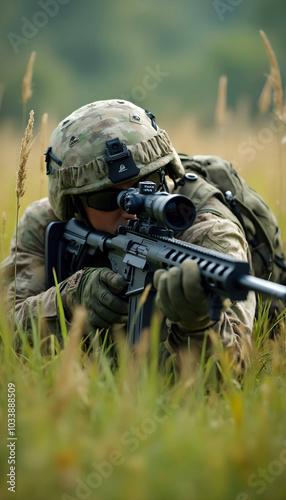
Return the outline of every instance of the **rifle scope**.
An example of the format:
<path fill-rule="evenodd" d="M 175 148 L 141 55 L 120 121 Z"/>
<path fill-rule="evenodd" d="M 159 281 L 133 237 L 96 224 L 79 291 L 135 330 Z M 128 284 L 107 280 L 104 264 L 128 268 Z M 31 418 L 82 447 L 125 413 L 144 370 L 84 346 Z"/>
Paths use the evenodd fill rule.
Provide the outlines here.
<path fill-rule="evenodd" d="M 167 227 L 175 231 L 182 231 L 191 226 L 194 221 L 196 213 L 195 207 L 191 200 L 185 196 L 175 194 L 173 195 L 166 192 L 156 192 L 157 186 L 154 182 L 147 181 L 143 182 L 139 182 L 139 188 L 131 188 L 121 191 L 117 198 L 117 205 L 128 213 L 137 215 L 139 219 L 145 219 L 150 218 L 158 222 L 162 226 Z"/>

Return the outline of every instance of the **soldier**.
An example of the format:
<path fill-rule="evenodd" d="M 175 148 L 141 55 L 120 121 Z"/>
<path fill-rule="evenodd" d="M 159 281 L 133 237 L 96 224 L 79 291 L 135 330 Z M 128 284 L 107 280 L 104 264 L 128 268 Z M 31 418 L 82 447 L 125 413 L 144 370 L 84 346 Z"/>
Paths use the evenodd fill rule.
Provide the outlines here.
<path fill-rule="evenodd" d="M 78 109 L 60 123 L 53 133 L 46 153 L 47 171 L 49 178 L 49 199 L 45 198 L 30 205 L 19 222 L 18 239 L 15 321 L 29 332 L 31 331 L 31 318 L 37 318 L 39 310 L 50 332 L 61 338 L 56 287 L 46 289 L 45 264 L 45 230 L 51 221 L 66 221 L 75 217 L 96 229 L 105 231 L 115 235 L 119 225 L 126 225 L 128 219 L 137 217 L 118 208 L 116 201 L 119 191 L 135 185 L 143 178 L 155 182 L 158 190 L 167 190 L 166 174 L 174 183 L 184 175 L 184 169 L 167 133 L 157 126 L 154 115 L 129 102 L 120 100 L 96 101 Z M 219 336 L 224 347 L 230 350 L 236 360 L 240 361 L 244 341 L 249 347 L 255 311 L 255 295 L 250 291 L 247 301 L 231 304 L 222 312 L 220 320 L 214 324 L 209 319 L 207 297 L 200 283 L 200 273 L 196 263 L 188 260 L 179 267 L 156 271 L 153 281 L 157 289 L 156 305 L 166 317 L 164 342 L 168 352 L 178 354 L 188 345 L 199 355 L 205 334 L 212 328 Z M 125 324 L 128 316 L 128 304 L 119 296 L 124 287 L 124 279 L 110 269 L 106 256 L 102 253 L 91 267 L 81 269 L 59 284 L 66 322 L 69 327 L 76 306 L 81 303 L 88 311 L 87 333 L 116 324 Z M 250 260 L 247 242 L 241 229 L 230 219 L 220 217 L 220 201 L 212 196 L 207 202 L 207 207 L 213 207 L 200 212 L 190 228 L 176 236 L 182 240 L 222 252 L 241 260 Z M 9 299 L 14 300 L 14 290 L 15 237 L 11 242 L 10 256 L 3 262 Z M 125 158 L 124 165 L 114 161 L 114 152 Z"/>

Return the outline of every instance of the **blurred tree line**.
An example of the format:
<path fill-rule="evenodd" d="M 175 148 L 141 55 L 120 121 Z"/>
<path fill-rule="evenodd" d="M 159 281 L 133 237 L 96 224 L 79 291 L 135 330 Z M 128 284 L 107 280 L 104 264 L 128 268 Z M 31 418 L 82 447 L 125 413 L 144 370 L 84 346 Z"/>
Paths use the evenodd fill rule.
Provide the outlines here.
<path fill-rule="evenodd" d="M 205 124 L 213 122 L 219 76 L 223 74 L 228 76 L 228 104 L 234 111 L 243 100 L 250 103 L 250 109 L 253 116 L 257 111 L 257 101 L 269 69 L 269 64 L 259 32 L 259 28 L 265 31 L 276 53 L 283 78 L 285 74 L 284 39 L 284 20 L 285 2 L 281 0 L 221 0 L 203 0 L 199 2 L 188 0 L 88 0 L 80 2 L 73 0 L 11 0 L 1 6 L 2 14 L 0 19 L 2 72 L 0 82 L 4 89 L 0 114 L 0 121 L 12 119 L 22 125 L 21 83 L 30 54 L 34 49 L 37 53 L 35 62 L 33 80 L 33 95 L 29 103 L 29 109 L 35 109 L 36 118 L 46 111 L 58 121 L 78 107 L 94 100 L 119 97 L 129 99 L 143 107 L 147 107 L 156 115 L 171 117 L 175 120 L 184 115 L 193 115 Z"/>

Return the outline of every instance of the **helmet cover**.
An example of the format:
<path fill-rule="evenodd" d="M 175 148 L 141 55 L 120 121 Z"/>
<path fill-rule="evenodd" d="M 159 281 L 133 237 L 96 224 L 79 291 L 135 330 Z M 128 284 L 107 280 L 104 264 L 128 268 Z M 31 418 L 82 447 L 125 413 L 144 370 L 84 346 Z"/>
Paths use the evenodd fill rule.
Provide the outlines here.
<path fill-rule="evenodd" d="M 61 121 L 52 134 L 49 147 L 46 153 L 47 169 L 49 176 L 49 199 L 56 216 L 63 221 L 68 220 L 74 216 L 75 210 L 73 199 L 73 195 L 96 192 L 126 181 L 126 176 L 121 177 L 119 170 L 125 171 L 120 161 L 115 162 L 109 161 L 110 157 L 107 150 L 108 143 L 113 145 L 115 139 L 119 139 L 118 143 L 123 145 L 125 156 L 129 154 L 129 159 L 132 163 L 128 179 L 133 180 L 139 179 L 160 168 L 166 166 L 166 173 L 175 179 L 184 175 L 184 169 L 166 131 L 156 126 L 153 115 L 128 101 L 112 99 L 114 100 L 97 101 L 83 106 Z M 119 172 L 114 173 L 115 164 Z"/>

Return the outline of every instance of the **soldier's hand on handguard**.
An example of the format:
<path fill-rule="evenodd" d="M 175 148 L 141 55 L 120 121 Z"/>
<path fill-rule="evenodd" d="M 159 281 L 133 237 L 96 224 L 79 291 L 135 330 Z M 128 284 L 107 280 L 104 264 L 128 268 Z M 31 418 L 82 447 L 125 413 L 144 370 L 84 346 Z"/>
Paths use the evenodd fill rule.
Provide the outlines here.
<path fill-rule="evenodd" d="M 154 275 L 154 285 L 157 290 L 156 299 L 156 305 L 171 322 L 177 323 L 180 328 L 187 331 L 198 331 L 206 329 L 210 323 L 208 304 L 208 298 L 201 284 L 200 273 L 197 263 L 192 260 L 187 260 L 182 263 L 180 267 L 173 267 L 168 270 L 157 270 Z"/>
<path fill-rule="evenodd" d="M 107 268 L 87 268 L 81 276 L 78 284 L 74 286 L 66 286 L 67 304 L 70 309 L 74 308 L 77 304 L 81 304 L 87 309 L 88 315 L 88 321 L 93 328 L 106 328 L 115 323 L 119 323 L 123 324 L 127 322 L 128 316 L 128 304 L 118 295 L 123 291 L 125 284 L 124 278 L 118 274 Z"/>

